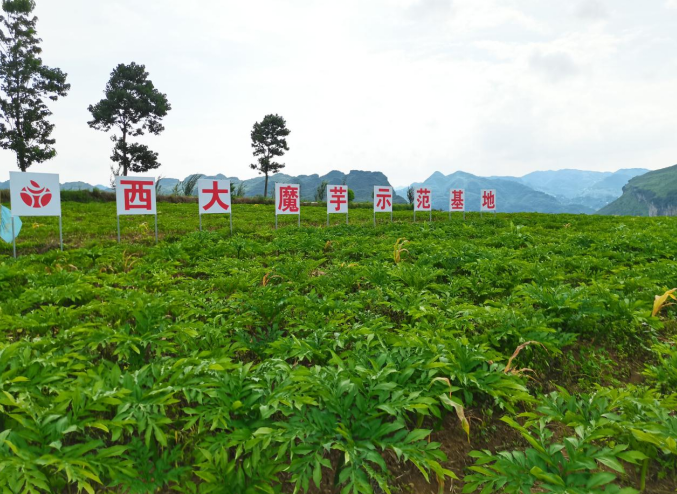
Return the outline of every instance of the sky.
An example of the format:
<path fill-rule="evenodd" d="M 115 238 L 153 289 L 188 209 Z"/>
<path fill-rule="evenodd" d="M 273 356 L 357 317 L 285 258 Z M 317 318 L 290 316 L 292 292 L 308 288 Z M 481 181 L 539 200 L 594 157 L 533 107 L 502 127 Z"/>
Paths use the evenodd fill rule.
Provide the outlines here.
<path fill-rule="evenodd" d="M 293 175 L 355 170 L 383 171 L 396 187 L 423 180 L 436 171 L 446 174 L 461 170 L 479 175 L 523 175 L 533 171 L 569 168 L 605 171 L 629 168 L 657 169 L 677 164 L 677 0 L 344 0 L 340 1 L 300 0 L 105 0 L 37 0 L 38 34 L 42 39 L 43 61 L 66 72 L 72 87 L 68 96 L 51 105 L 58 156 L 47 163 L 34 165 L 29 171 L 59 173 L 62 182 L 77 181 L 107 185 L 110 179 L 111 135 L 88 127 L 88 106 L 100 100 L 111 72 L 118 63 L 144 63 L 156 88 L 167 95 L 173 108 L 164 121 L 166 132 L 140 140 L 158 153 L 162 167 L 145 175 L 181 178 L 193 173 L 216 174 L 246 178 L 255 176 L 250 136 L 253 124 L 272 112 L 285 117 L 290 132 L 284 172 Z M 17 169 L 14 154 L 0 149 L 0 181 Z"/>

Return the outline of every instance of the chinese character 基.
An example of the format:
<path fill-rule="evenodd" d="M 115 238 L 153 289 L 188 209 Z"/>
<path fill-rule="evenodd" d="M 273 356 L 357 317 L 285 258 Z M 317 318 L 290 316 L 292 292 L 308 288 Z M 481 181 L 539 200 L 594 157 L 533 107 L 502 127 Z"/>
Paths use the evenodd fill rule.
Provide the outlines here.
<path fill-rule="evenodd" d="M 152 211 L 152 204 L 151 189 L 154 185 L 153 181 L 127 180 L 121 180 L 120 185 L 132 185 L 128 188 L 124 188 L 124 206 L 125 210 L 136 209 L 140 209 Z"/>
<path fill-rule="evenodd" d="M 228 188 L 222 189 L 218 189 L 218 181 L 213 181 L 213 189 L 203 189 L 203 193 L 212 194 L 210 201 L 204 206 L 204 210 L 207 211 L 211 209 L 216 203 L 225 210 L 229 210 L 229 206 L 223 202 L 220 196 L 222 194 L 228 194 L 229 192 Z"/>
<path fill-rule="evenodd" d="M 299 212 L 298 197 L 298 189 L 295 187 L 288 186 L 286 187 L 279 187 L 280 195 L 278 207 L 278 210 L 283 211 L 295 212 Z"/>
<path fill-rule="evenodd" d="M 347 199 L 345 193 L 348 191 L 342 187 L 335 187 L 332 189 L 330 189 L 330 196 L 331 194 L 330 204 L 336 204 L 335 211 L 340 211 L 343 204 L 347 204 Z"/>
<path fill-rule="evenodd" d="M 463 209 L 464 207 L 463 191 L 461 190 L 453 190 L 452 192 L 451 205 L 452 209 Z"/>

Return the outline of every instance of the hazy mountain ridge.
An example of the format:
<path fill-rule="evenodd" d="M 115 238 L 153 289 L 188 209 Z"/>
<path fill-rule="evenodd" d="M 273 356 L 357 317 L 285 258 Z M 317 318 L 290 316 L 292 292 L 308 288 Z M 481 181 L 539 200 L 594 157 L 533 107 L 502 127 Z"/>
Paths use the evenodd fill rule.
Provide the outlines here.
<path fill-rule="evenodd" d="M 632 178 L 623 188 L 623 195 L 612 203 L 599 210 L 599 214 L 610 215 L 659 216 L 677 216 L 677 165 L 666 168 L 649 172 L 641 176 Z"/>

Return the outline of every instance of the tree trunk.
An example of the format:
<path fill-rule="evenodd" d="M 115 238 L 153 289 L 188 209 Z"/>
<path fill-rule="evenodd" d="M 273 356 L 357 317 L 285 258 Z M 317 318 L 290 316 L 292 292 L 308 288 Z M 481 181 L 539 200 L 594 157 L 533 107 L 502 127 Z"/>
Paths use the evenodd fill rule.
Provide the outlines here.
<path fill-rule="evenodd" d="M 127 176 L 128 164 L 127 156 L 126 137 L 126 129 L 123 129 L 122 146 L 123 155 L 122 159 L 123 171 L 123 176 Z"/>
<path fill-rule="evenodd" d="M 268 182 L 268 173 L 266 173 L 265 176 L 264 193 L 264 198 L 268 197 L 267 196 Z"/>

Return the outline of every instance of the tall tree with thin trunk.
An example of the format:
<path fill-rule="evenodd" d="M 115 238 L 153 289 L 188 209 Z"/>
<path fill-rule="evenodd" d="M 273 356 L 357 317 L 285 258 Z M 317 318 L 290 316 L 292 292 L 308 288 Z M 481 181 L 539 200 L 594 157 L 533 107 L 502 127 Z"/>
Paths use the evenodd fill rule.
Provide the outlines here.
<path fill-rule="evenodd" d="M 40 56 L 42 50 L 39 45 L 41 41 L 36 32 L 37 17 L 33 15 L 35 0 L 3 0 L 0 18 L 0 147 L 15 152 L 19 169 L 24 172 L 35 163 L 41 163 L 56 156 L 55 141 L 51 136 L 54 125 L 47 120 L 53 114 L 46 105 L 45 98 L 55 102 L 59 97 L 65 97 L 71 86 L 66 83 L 66 74 L 59 69 L 44 65 Z"/>
<path fill-rule="evenodd" d="M 285 119 L 278 115 L 269 114 L 265 116 L 261 122 L 256 122 L 251 132 L 252 147 L 254 148 L 253 156 L 258 157 L 257 163 L 249 165 L 251 168 L 265 175 L 264 192 L 264 197 L 267 197 L 269 174 L 273 174 L 284 168 L 285 164 L 274 162 L 273 158 L 283 156 L 285 152 L 289 150 L 286 139 L 290 132 L 287 128 Z"/>
<path fill-rule="evenodd" d="M 141 136 L 147 132 L 158 136 L 164 129 L 162 120 L 171 108 L 166 95 L 158 91 L 149 79 L 145 66 L 133 62 L 128 65 L 120 64 L 114 69 L 105 89 L 105 98 L 88 108 L 94 119 L 87 123 L 91 128 L 108 132 L 114 127 L 120 131 L 120 135 L 114 134 L 110 139 L 115 143 L 111 160 L 115 163 L 111 168 L 114 175 L 127 175 L 129 171 L 136 173 L 145 172 L 159 167 L 158 154 L 142 144 L 129 142 L 129 138 Z"/>

